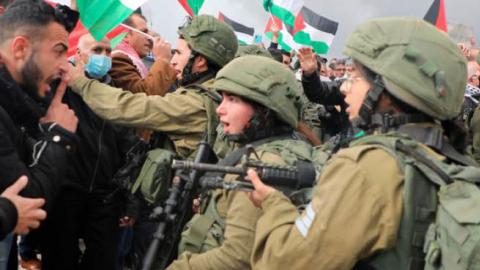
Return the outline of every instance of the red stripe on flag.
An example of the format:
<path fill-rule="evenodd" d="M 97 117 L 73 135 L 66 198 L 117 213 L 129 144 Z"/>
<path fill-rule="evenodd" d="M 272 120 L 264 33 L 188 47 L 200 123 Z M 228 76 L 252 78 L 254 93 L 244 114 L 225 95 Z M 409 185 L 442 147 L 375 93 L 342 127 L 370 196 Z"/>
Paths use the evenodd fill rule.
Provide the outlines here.
<path fill-rule="evenodd" d="M 446 16 L 445 11 L 444 0 L 440 0 L 440 4 L 439 9 L 437 20 L 435 24 L 435 26 L 439 29 L 445 31 L 443 32 L 447 32 L 447 27 Z"/>
<path fill-rule="evenodd" d="M 268 21 L 265 29 L 265 33 L 270 32 L 272 32 L 272 27 L 274 21 L 275 23 L 275 24 L 279 30 L 279 31 L 283 29 L 283 25 L 282 21 L 278 18 L 272 15 L 271 16 Z"/>
<path fill-rule="evenodd" d="M 194 16 L 193 10 L 191 8 L 188 3 L 188 0 L 178 0 L 178 1 L 183 7 L 188 14 L 192 17 Z"/>
<path fill-rule="evenodd" d="M 220 21 L 224 21 L 224 14 L 221 12 L 219 12 L 218 18 Z"/>

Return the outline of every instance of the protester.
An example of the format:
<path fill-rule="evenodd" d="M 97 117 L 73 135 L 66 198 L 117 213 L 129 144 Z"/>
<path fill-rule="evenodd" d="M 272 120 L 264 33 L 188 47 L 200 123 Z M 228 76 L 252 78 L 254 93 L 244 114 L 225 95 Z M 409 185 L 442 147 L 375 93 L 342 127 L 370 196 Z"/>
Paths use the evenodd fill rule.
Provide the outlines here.
<path fill-rule="evenodd" d="M 222 94 L 223 99 L 216 111 L 228 140 L 239 144 L 246 153 L 246 144 L 252 144 L 257 152 L 252 158 L 254 161 L 270 164 L 295 166 L 297 162 L 311 160 L 311 145 L 293 133 L 299 122 L 302 107 L 301 92 L 294 75 L 289 69 L 271 59 L 261 56 L 243 56 L 234 60 L 218 73 L 213 87 Z M 180 243 L 180 252 L 187 251 L 167 269 L 250 269 L 249 261 L 255 232 L 255 224 L 262 211 L 250 205 L 244 193 L 240 192 L 219 190 L 214 192 L 207 200 L 208 204 L 189 223 Z M 238 166 L 242 163 L 240 155 L 237 160 L 231 159 L 239 149 L 224 158 L 219 164 L 230 166 Z M 225 175 L 225 181 L 241 180 L 241 176 Z M 283 78 L 279 83 L 278 78 Z M 207 221 L 209 226 L 204 226 Z"/>
<path fill-rule="evenodd" d="M 136 93 L 142 92 L 151 95 L 164 95 L 175 80 L 175 74 L 172 68 L 168 64 L 171 58 L 171 48 L 170 44 L 160 37 L 156 37 L 155 40 L 150 40 L 146 35 L 130 30 L 127 35 L 122 41 L 114 50 L 112 54 L 112 67 L 109 73 L 117 87 Z M 123 23 L 141 32 L 148 34 L 149 30 L 146 24 L 146 19 L 140 14 L 134 13 Z M 155 61 L 149 70 L 142 61 L 149 53 L 151 48 Z M 151 42 L 153 42 L 153 46 L 150 46 Z"/>
<path fill-rule="evenodd" d="M 11 4 L 0 17 L 0 95 L 0 147 L 2 154 L 0 158 L 0 175 L 1 183 L 0 190 L 3 191 L 22 175 L 28 176 L 29 182 L 22 192 L 22 196 L 37 198 L 41 196 L 45 201 L 45 210 L 50 211 L 59 186 L 63 183 L 67 165 L 67 155 L 74 147 L 74 134 L 78 121 L 73 111 L 60 101 L 66 86 L 66 79 L 64 75 L 67 65 L 68 32 L 76 22 L 77 16 L 73 15 L 64 7 L 53 8 L 42 1 L 32 1 L 18 0 Z M 63 78 L 53 102 L 46 112 L 36 103 L 42 98 L 50 91 L 50 82 L 59 77 Z M 1 242 L 2 248 L 1 260 L 6 261 L 12 239 L 11 235 Z"/>
<path fill-rule="evenodd" d="M 133 133 L 131 129 L 117 127 L 95 115 L 79 96 L 68 88 L 62 100 L 73 109 L 79 119 L 79 125 L 76 133 L 80 147 L 75 154 L 69 161 L 67 177 L 68 182 L 62 186 L 54 209 L 46 222 L 45 234 L 43 238 L 42 253 L 43 269 L 114 269 L 117 256 L 119 237 L 119 221 L 121 217 L 123 223 L 132 223 L 135 216 L 135 212 L 124 217 L 125 204 L 122 192 L 113 193 L 118 187 L 112 180 L 118 169 L 124 164 L 127 153 L 139 140 Z M 81 36 L 79 40 L 76 64 L 85 65 L 85 76 L 106 84 L 115 85 L 108 73 L 111 66 L 111 49 L 109 40 L 105 38 L 98 42 L 89 34 Z M 78 251 L 79 238 L 84 239 L 85 249 L 81 257 Z"/>
<path fill-rule="evenodd" d="M 437 241 L 437 232 L 431 231 L 429 240 L 425 240 L 427 225 L 434 222 L 435 212 L 439 213 L 437 192 L 439 187 L 433 183 L 440 171 L 457 180 L 448 170 L 452 169 L 476 171 L 475 163 L 461 154 L 464 148 L 456 143 L 458 129 L 451 126 L 451 119 L 458 115 L 461 105 L 466 79 L 466 64 L 455 44 L 431 25 L 421 20 L 404 18 L 390 18 L 373 20 L 360 25 L 347 41 L 345 54 L 354 59 L 356 68 L 348 82 L 342 86 L 350 119 L 372 136 L 367 136 L 352 142 L 349 148 L 340 151 L 331 159 L 323 170 L 314 189 L 312 200 L 301 214 L 282 193 L 261 183 L 253 170 L 249 173 L 256 190 L 249 195 L 254 204 L 262 208 L 263 213 L 256 225 L 255 245 L 251 260 L 253 269 L 407 269 L 413 266 L 417 269 L 423 269 L 425 265 L 453 270 L 459 262 L 452 258 L 459 258 L 453 250 L 444 250 L 443 242 L 435 252 L 443 254 L 441 261 L 429 256 Z M 437 219 L 442 229 L 442 239 L 458 228 Z M 428 164 L 431 174 L 425 174 L 421 165 L 410 166 L 408 160 L 415 163 Z M 436 67 L 436 73 L 431 76 L 423 70 L 424 64 Z M 453 203 L 457 197 L 451 193 L 441 193 L 445 196 L 452 196 Z M 420 209 L 432 211 L 425 215 L 419 213 Z M 441 140 L 430 140 L 436 133 Z M 478 172 L 469 175 L 478 179 Z M 438 76 L 444 76 L 444 80 L 439 81 Z M 424 223 L 424 230 L 417 227 Z M 457 177 L 466 180 L 470 176 Z"/>

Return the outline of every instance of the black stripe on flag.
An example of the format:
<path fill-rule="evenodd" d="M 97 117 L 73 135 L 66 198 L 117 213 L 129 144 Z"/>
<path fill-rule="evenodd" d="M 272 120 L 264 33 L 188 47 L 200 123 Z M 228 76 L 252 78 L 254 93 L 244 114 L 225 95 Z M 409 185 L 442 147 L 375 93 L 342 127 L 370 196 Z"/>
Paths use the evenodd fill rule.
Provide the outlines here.
<path fill-rule="evenodd" d="M 440 9 L 440 1 L 438 0 L 434 0 L 434 1 L 427 12 L 424 18 L 425 21 L 429 22 L 434 25 L 438 24 L 437 23 L 438 18 Z"/>
<path fill-rule="evenodd" d="M 338 27 L 339 23 L 322 16 L 316 13 L 308 8 L 304 6 L 301 11 L 301 13 L 305 22 L 306 23 L 315 28 L 323 32 L 329 33 L 333 35 L 335 35 L 338 29 Z"/>
<path fill-rule="evenodd" d="M 219 14 L 223 17 L 224 22 L 230 25 L 231 25 L 234 30 L 234 31 L 243 33 L 247 34 L 251 36 L 254 36 L 254 33 L 255 31 L 253 27 L 248 27 L 239 23 L 234 21 L 231 19 L 227 17 L 222 13 Z"/>

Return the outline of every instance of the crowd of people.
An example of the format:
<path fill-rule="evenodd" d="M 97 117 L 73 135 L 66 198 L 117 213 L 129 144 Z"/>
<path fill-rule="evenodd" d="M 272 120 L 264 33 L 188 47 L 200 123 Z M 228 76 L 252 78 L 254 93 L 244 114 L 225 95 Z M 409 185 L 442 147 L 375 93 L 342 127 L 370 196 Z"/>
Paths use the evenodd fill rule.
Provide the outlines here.
<path fill-rule="evenodd" d="M 168 258 L 168 269 L 479 269 L 480 145 L 480 57 L 475 42 L 458 44 L 427 22 L 412 18 L 386 18 L 370 20 L 359 25 L 345 43 L 344 58 L 323 58 L 307 47 L 291 52 L 278 48 L 279 31 L 274 26 L 271 46 L 239 44 L 232 27 L 210 15 L 195 16 L 179 27 L 177 43 L 172 45 L 149 28 L 145 17 L 135 12 L 123 23 L 134 29 L 114 49 L 107 38 L 98 41 L 88 33 L 79 38 L 76 55 L 68 58 L 69 36 L 79 18 L 74 0 L 71 6 L 52 5 L 41 0 L 0 0 L 0 269 L 121 269 L 142 269 L 149 246 L 161 221 L 151 217 L 156 207 L 168 205 L 173 176 L 172 159 L 194 161 L 201 141 L 212 148 L 220 165 L 246 168 L 245 174 L 216 174 L 225 183 L 248 183 L 248 189 L 222 188 L 198 191 L 191 206 L 194 211 L 175 244 L 175 258 Z M 276 181 L 262 182 L 262 173 L 245 165 L 309 168 L 316 173 L 308 187 L 276 185 Z M 155 261 L 151 269 L 163 269 Z"/>

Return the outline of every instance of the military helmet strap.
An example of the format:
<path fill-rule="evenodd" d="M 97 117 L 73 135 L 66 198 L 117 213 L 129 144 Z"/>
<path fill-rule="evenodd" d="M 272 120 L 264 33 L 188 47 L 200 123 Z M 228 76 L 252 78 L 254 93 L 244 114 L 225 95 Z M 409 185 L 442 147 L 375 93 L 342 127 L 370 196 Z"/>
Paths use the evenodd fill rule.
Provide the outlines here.
<path fill-rule="evenodd" d="M 385 91 L 385 87 L 383 83 L 380 75 L 376 75 L 373 83 L 373 87 L 369 90 L 367 95 L 361 106 L 358 117 L 352 120 L 352 126 L 367 130 L 371 128 L 371 118 L 373 114 L 374 109 L 381 95 Z"/>

